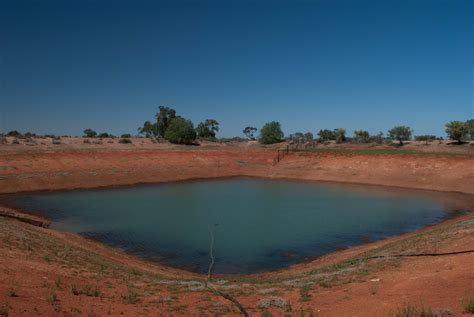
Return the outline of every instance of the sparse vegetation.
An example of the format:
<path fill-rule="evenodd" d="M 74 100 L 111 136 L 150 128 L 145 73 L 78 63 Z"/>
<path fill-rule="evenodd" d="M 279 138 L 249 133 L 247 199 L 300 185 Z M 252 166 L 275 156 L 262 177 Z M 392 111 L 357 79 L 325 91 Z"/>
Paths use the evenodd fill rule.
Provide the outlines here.
<path fill-rule="evenodd" d="M 9 315 L 9 311 L 10 307 L 8 303 L 5 303 L 0 306 L 0 316 L 3 317 L 8 317 Z"/>
<path fill-rule="evenodd" d="M 399 317 L 435 317 L 436 315 L 433 311 L 431 307 L 427 307 L 423 306 L 419 308 L 413 305 L 408 304 L 401 308 L 398 308 L 395 312 L 391 312 L 388 316 Z"/>
<path fill-rule="evenodd" d="M 467 300 L 465 305 L 464 307 L 465 311 L 469 313 L 474 314 L 474 298 L 473 300 L 472 298 Z"/>
<path fill-rule="evenodd" d="M 73 294 L 74 295 L 83 295 L 91 297 L 98 297 L 100 296 L 100 292 L 97 286 L 89 285 L 89 284 L 82 286 L 78 286 L 74 284 L 71 287 L 71 291 Z"/>
<path fill-rule="evenodd" d="M 138 301 L 138 294 L 130 285 L 127 289 L 127 291 L 122 297 L 124 303 L 129 304 L 136 304 Z"/>

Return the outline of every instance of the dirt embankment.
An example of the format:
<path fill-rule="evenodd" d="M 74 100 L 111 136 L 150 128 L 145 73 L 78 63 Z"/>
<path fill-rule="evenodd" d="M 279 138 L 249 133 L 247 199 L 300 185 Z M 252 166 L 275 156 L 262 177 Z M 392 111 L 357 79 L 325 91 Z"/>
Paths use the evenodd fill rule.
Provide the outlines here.
<path fill-rule="evenodd" d="M 290 153 L 274 167 L 272 163 L 276 153 L 270 150 L 241 149 L 177 150 L 124 150 L 24 152 L 0 154 L 0 193 L 11 193 L 27 191 L 69 189 L 147 183 L 155 183 L 200 178 L 243 176 L 253 176 L 273 178 L 288 178 L 356 183 L 469 193 L 474 194 L 474 156 L 453 156 L 407 155 L 360 154 L 342 155 L 331 153 Z"/>

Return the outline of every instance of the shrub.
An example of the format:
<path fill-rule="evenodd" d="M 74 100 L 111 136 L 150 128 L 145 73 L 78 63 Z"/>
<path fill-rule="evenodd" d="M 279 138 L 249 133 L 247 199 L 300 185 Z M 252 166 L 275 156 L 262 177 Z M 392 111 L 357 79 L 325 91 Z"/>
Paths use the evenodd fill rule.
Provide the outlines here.
<path fill-rule="evenodd" d="M 121 138 L 118 142 L 118 143 L 125 144 L 130 144 L 133 142 L 128 138 Z"/>
<path fill-rule="evenodd" d="M 436 140 L 436 136 L 432 135 L 419 135 L 414 137 L 416 141 L 424 141 L 429 142 L 427 141 L 432 141 Z"/>
<path fill-rule="evenodd" d="M 368 131 L 362 130 L 355 130 L 354 132 L 354 136 L 357 142 L 362 143 L 367 143 L 369 140 L 370 136 Z"/>
<path fill-rule="evenodd" d="M 346 135 L 345 137 L 346 131 L 346 130 L 342 128 L 338 128 L 334 130 L 334 132 L 336 143 L 342 143 L 346 141 Z"/>
<path fill-rule="evenodd" d="M 123 134 L 122 133 L 121 138 L 125 138 L 123 139 L 127 138 L 131 138 L 132 137 L 131 134 L 126 133 L 128 134 Z"/>
<path fill-rule="evenodd" d="M 98 134 L 98 137 L 101 138 L 106 138 L 110 137 L 110 134 L 109 134 L 105 132 Z"/>
<path fill-rule="evenodd" d="M 167 129 L 164 136 L 166 140 L 172 143 L 179 144 L 191 144 L 196 138 L 196 133 L 194 129 L 193 123 L 189 120 L 185 119 L 181 117 L 176 117 L 171 120 Z"/>
<path fill-rule="evenodd" d="M 283 140 L 284 135 L 281 129 L 281 125 L 279 122 L 273 121 L 268 123 L 267 123 L 261 128 L 259 142 L 263 144 L 272 144 L 282 142 Z"/>
<path fill-rule="evenodd" d="M 86 285 L 81 287 L 74 285 L 71 286 L 71 291 L 73 294 L 74 295 L 85 295 L 91 297 L 98 297 L 100 296 L 100 292 L 98 288 L 95 286 L 90 285 Z"/>
<path fill-rule="evenodd" d="M 124 303 L 129 304 L 136 304 L 138 301 L 138 293 L 129 286 L 127 289 L 127 293 L 126 293 L 123 295 L 122 296 Z"/>

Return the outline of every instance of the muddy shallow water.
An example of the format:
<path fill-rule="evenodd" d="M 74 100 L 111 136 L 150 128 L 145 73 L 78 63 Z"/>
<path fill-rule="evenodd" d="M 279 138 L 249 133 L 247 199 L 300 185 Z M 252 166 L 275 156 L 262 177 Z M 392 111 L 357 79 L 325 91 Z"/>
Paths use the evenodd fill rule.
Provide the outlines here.
<path fill-rule="evenodd" d="M 369 186 L 354 186 L 319 183 L 240 178 L 208 180 L 109 189 L 70 191 L 21 195 L 13 197 L 13 203 L 30 210 L 39 211 L 53 221 L 52 228 L 81 234 L 122 249 L 129 253 L 164 264 L 199 272 L 206 272 L 209 265 L 209 252 L 212 246 L 215 259 L 214 273 L 251 273 L 283 268 L 311 257 L 328 253 L 338 249 L 411 231 L 439 222 L 453 215 L 453 207 L 443 195 L 420 191 L 399 190 Z"/>

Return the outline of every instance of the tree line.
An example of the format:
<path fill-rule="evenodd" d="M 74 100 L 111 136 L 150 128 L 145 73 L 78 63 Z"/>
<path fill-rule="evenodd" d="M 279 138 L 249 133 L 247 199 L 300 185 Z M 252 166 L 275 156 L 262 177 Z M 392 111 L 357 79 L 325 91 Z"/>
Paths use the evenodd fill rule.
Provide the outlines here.
<path fill-rule="evenodd" d="M 412 139 L 413 130 L 407 126 L 396 126 L 389 130 L 385 138 L 383 132 L 371 136 L 367 130 L 354 130 L 351 140 L 360 143 L 365 143 L 372 142 L 381 143 L 385 139 L 398 141 L 401 146 L 404 142 Z M 466 121 L 451 121 L 445 124 L 445 131 L 449 138 L 456 141 L 460 144 L 466 139 L 474 140 L 474 118 Z M 278 143 L 284 141 L 283 133 L 279 122 L 273 121 L 264 125 L 261 130 L 259 140 L 263 144 L 269 144 Z M 347 141 L 346 132 L 345 128 L 337 128 L 333 130 L 323 129 L 319 131 L 317 141 L 327 142 L 328 141 L 334 141 L 337 143 L 343 143 Z M 303 133 L 297 132 L 289 135 L 285 140 L 298 143 L 315 142 L 312 132 Z M 413 137 L 417 141 L 430 141 L 440 139 L 433 135 L 418 135 Z M 243 132 L 250 138 L 254 137 L 247 134 L 249 128 L 247 127 Z M 252 132 L 255 133 L 257 129 L 253 128 Z"/>
<path fill-rule="evenodd" d="M 366 143 L 370 142 L 381 143 L 386 139 L 398 141 L 401 146 L 404 142 L 412 139 L 413 131 L 409 126 L 396 126 L 389 130 L 386 135 L 382 132 L 371 136 L 367 130 L 355 130 L 352 137 L 348 137 L 345 128 L 327 129 L 320 129 L 316 139 L 312 132 L 296 132 L 285 137 L 280 123 L 276 121 L 271 121 L 262 126 L 257 137 L 258 128 L 250 126 L 245 127 L 242 132 L 248 140 L 257 140 L 262 144 L 272 144 L 287 141 L 298 143 L 302 143 L 318 141 L 323 142 L 334 141 L 338 143 L 343 143 L 348 141 L 360 143 Z M 175 144 L 193 144 L 197 138 L 215 140 L 219 129 L 219 122 L 214 119 L 206 119 L 195 127 L 192 121 L 176 114 L 176 110 L 166 106 L 159 106 L 153 121 L 145 121 L 142 126 L 138 128 L 138 134 L 148 138 L 161 138 Z M 449 138 L 460 143 L 466 139 L 474 140 L 474 118 L 466 121 L 451 121 L 445 124 L 445 131 Z M 84 136 L 91 138 L 101 138 L 116 137 L 106 132 L 98 133 L 91 129 L 84 129 Z M 24 134 L 14 130 L 0 136 L 23 137 L 37 137 L 36 134 L 28 132 Z M 418 141 L 430 141 L 441 139 L 433 135 L 417 135 L 413 138 Z M 130 133 L 120 135 L 124 142 L 131 137 Z M 54 137 L 54 135 L 45 135 L 49 136 Z"/>

